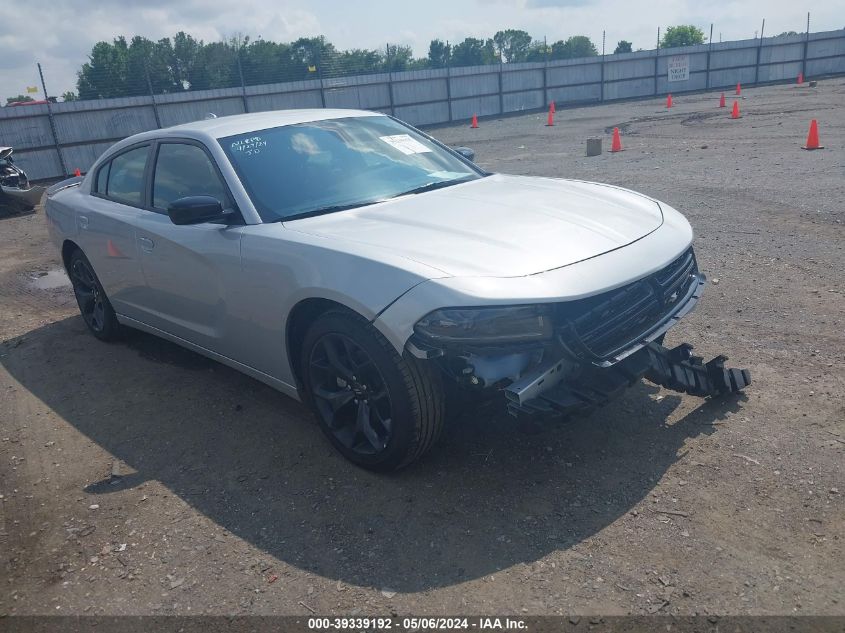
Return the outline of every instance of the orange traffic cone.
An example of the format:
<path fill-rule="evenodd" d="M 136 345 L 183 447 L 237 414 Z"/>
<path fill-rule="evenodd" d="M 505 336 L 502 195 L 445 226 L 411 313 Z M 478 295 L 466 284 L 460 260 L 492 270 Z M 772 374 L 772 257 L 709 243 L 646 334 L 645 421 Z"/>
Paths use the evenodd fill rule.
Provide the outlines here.
<path fill-rule="evenodd" d="M 732 119 L 736 119 L 740 118 L 740 111 L 739 106 L 737 101 L 735 100 L 733 104 L 733 106 L 731 116 Z"/>
<path fill-rule="evenodd" d="M 823 149 L 819 142 L 819 137 L 817 120 L 813 119 L 811 122 L 805 146 L 801 146 L 804 150 L 810 150 Z"/>
<path fill-rule="evenodd" d="M 556 108 L 555 101 L 552 101 L 550 104 L 550 109 L 552 113 L 554 113 L 556 112 Z"/>
<path fill-rule="evenodd" d="M 735 94 L 737 95 L 741 95 L 741 85 L 739 81 L 736 86 Z"/>
<path fill-rule="evenodd" d="M 79 168 L 76 168 L 74 174 L 75 177 L 79 177 L 81 176 L 81 172 Z"/>
<path fill-rule="evenodd" d="M 673 104 L 671 92 L 667 96 L 666 108 L 669 109 L 672 107 L 672 102 Z"/>
<path fill-rule="evenodd" d="M 473 113 L 471 124 L 471 128 L 475 129 L 479 127 L 478 124 L 477 115 Z"/>
<path fill-rule="evenodd" d="M 724 93 L 721 93 L 721 95 L 719 105 L 720 108 L 725 108 L 726 106 L 726 102 Z"/>
<path fill-rule="evenodd" d="M 801 85 L 802 84 L 804 83 L 804 79 L 803 72 L 799 72 L 799 74 L 797 80 L 797 84 Z"/>
<path fill-rule="evenodd" d="M 555 112 L 553 106 L 549 107 L 547 122 L 546 126 L 554 126 L 554 116 Z"/>
<path fill-rule="evenodd" d="M 618 127 L 614 127 L 612 141 L 611 152 L 618 152 L 623 151 L 619 129 Z"/>

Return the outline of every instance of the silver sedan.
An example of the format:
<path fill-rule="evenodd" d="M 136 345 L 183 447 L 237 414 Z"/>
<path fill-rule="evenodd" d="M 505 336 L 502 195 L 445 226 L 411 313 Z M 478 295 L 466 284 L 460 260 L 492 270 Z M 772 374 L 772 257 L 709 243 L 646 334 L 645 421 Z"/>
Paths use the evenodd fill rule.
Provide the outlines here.
<path fill-rule="evenodd" d="M 453 150 L 392 117 L 372 112 L 322 109 L 282 111 L 218 118 L 135 135 L 110 147 L 85 176 L 60 183 L 49 190 L 46 211 L 51 234 L 67 268 L 84 321 L 96 338 L 113 341 L 124 327 L 141 329 L 218 360 L 309 404 L 327 437 L 350 460 L 369 469 L 390 470 L 409 464 L 432 446 L 443 428 L 447 394 L 501 392 L 503 405 L 515 416 L 565 414 L 599 405 L 639 376 L 700 396 L 735 391 L 748 384 L 748 375 L 661 345 L 664 332 L 695 305 L 705 284 L 691 248 L 692 232 L 687 220 L 666 204 L 621 188 L 587 182 L 489 174 L 473 164 L 470 149 Z"/>

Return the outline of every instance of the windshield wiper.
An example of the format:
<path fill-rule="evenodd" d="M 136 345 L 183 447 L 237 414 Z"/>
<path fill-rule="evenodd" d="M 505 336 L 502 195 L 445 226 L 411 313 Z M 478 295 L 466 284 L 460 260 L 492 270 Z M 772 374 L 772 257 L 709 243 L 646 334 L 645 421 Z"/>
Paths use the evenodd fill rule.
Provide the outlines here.
<path fill-rule="evenodd" d="M 368 206 L 383 201 L 382 198 L 377 200 L 351 203 L 339 205 L 333 205 L 291 215 L 278 218 L 275 222 L 283 222 L 307 218 Z"/>
<path fill-rule="evenodd" d="M 474 178 L 474 173 L 463 177 L 450 180 L 438 181 L 430 182 L 394 195 L 393 198 L 407 195 L 424 193 L 464 182 Z"/>
<path fill-rule="evenodd" d="M 420 186 L 399 193 L 388 197 L 375 200 L 337 205 L 333 205 L 278 218 L 275 222 L 283 222 L 307 218 L 353 209 L 371 205 L 390 199 L 406 195 L 417 194 L 446 187 L 473 179 L 476 175 L 470 174 L 463 177 L 450 180 L 430 182 Z"/>

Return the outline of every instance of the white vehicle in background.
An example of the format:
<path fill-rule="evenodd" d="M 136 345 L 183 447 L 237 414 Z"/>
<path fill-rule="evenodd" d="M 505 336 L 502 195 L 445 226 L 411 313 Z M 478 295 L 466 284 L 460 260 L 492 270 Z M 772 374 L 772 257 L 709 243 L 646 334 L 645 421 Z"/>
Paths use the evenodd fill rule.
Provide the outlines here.
<path fill-rule="evenodd" d="M 676 210 L 647 196 L 612 186 L 579 181 L 488 174 L 473 163 L 470 149 L 453 150 L 394 118 L 373 112 L 318 109 L 281 111 L 217 118 L 135 135 L 111 147 L 82 179 L 58 184 L 48 192 L 46 211 L 52 237 L 67 267 L 84 320 L 96 338 L 113 340 L 124 325 L 153 333 L 229 365 L 311 405 L 326 436 L 345 457 L 366 468 L 388 470 L 407 465 L 433 446 L 445 421 L 446 391 L 501 392 L 503 405 L 514 415 L 566 414 L 599 405 L 645 375 L 659 384 L 701 396 L 738 391 L 751 382 L 747 371 L 724 369 L 722 357 L 705 364 L 685 344 L 669 351 L 660 344 L 664 333 L 696 305 L 705 283 L 693 253 L 691 226 Z"/>

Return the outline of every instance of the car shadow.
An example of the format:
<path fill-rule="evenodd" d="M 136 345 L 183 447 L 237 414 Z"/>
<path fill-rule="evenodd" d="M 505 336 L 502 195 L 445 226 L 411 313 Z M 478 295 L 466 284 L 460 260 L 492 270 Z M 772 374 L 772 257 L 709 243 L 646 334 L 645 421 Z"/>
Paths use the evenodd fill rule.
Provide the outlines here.
<path fill-rule="evenodd" d="M 37 208 L 29 209 L 21 209 L 5 205 L 0 202 L 0 220 L 24 217 L 35 214 Z"/>
<path fill-rule="evenodd" d="M 619 401 L 589 416 L 546 425 L 541 433 L 526 433 L 497 406 L 487 404 L 451 422 L 442 442 L 422 461 L 395 475 L 377 475 L 355 468 L 334 452 L 302 405 L 237 372 L 163 340 L 135 331 L 120 343 L 104 344 L 90 336 L 77 316 L 43 326 L 0 345 L 0 363 L 21 384 L 55 412 L 121 462 L 121 477 L 111 477 L 111 463 L 91 464 L 89 494 L 118 494 L 155 479 L 222 528 L 282 561 L 321 576 L 363 586 L 388 587 L 398 591 L 420 591 L 477 578 L 520 563 L 532 563 L 553 551 L 569 548 L 608 526 L 646 497 L 674 462 L 687 439 L 715 431 L 715 422 L 741 407 L 740 398 L 703 402 L 685 415 L 672 415 L 682 400 L 676 395 L 659 396 L 657 389 L 643 382 L 631 388 Z"/>

